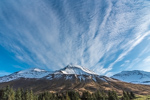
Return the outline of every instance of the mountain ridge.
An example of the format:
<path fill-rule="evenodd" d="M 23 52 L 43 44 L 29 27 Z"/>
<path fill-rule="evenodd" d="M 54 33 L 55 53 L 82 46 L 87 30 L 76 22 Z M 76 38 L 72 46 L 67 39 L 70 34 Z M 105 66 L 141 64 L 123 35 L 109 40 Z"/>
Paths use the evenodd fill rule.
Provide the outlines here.
<path fill-rule="evenodd" d="M 57 71 L 56 70 L 54 74 L 62 74 L 60 73 L 65 74 L 70 74 L 83 75 L 81 74 L 86 75 L 91 75 L 89 74 L 99 75 L 94 72 L 84 67 L 77 65 L 67 65 L 66 67 L 61 69 Z"/>
<path fill-rule="evenodd" d="M 0 83 L 5 82 L 7 82 L 15 80 L 21 78 L 41 78 L 51 73 L 53 72 L 51 72 L 37 68 L 31 68 L 29 69 L 23 70 L 13 73 L 12 74 L 1 77 L 0 78 Z"/>
<path fill-rule="evenodd" d="M 118 80 L 130 83 L 139 84 L 141 84 L 150 85 L 150 72 L 148 72 L 140 70 L 135 70 L 131 71 L 123 71 L 112 76 L 110 77 L 113 78 L 118 79 Z"/>
<path fill-rule="evenodd" d="M 94 92 L 98 90 L 105 91 L 114 90 L 121 94 L 123 90 L 128 91 L 132 91 L 137 94 L 150 94 L 150 86 L 148 85 L 133 84 L 121 81 L 118 80 L 110 77 L 99 75 L 96 74 L 89 70 L 85 69 L 80 66 L 66 66 L 65 68 L 58 70 L 54 72 L 50 72 L 36 68 L 34 69 L 20 71 L 9 75 L 4 77 L 1 77 L 0 80 L 4 82 L 0 82 L 0 88 L 6 87 L 8 85 L 12 86 L 15 89 L 22 88 L 27 89 L 31 89 L 35 92 L 37 93 L 45 91 L 56 92 L 63 92 L 71 90 L 74 90 L 80 92 L 87 91 Z M 71 70 L 70 72 L 70 68 L 74 68 Z M 69 67 L 69 71 L 68 73 L 68 69 Z M 45 73 L 46 71 L 46 75 Z M 39 77 L 40 75 L 40 79 Z"/>
<path fill-rule="evenodd" d="M 93 78 L 96 74 L 98 76 L 97 74 L 92 71 L 90 71 L 90 70 L 78 65 L 69 65 L 67 66 L 66 67 L 59 70 L 57 70 L 53 72 L 47 71 L 42 69 L 36 68 L 32 68 L 16 72 L 9 75 L 8 75 L 1 77 L 0 78 L 0 83 L 5 82 L 7 82 L 22 78 L 32 78 L 39 79 L 43 78 L 50 79 L 50 76 L 52 79 L 52 77 L 54 78 L 60 76 L 64 74 L 69 75 L 71 74 L 80 76 L 79 78 L 83 80 L 85 79 L 85 76 L 83 75 L 92 75 Z M 68 79 L 70 78 L 67 75 Z"/>

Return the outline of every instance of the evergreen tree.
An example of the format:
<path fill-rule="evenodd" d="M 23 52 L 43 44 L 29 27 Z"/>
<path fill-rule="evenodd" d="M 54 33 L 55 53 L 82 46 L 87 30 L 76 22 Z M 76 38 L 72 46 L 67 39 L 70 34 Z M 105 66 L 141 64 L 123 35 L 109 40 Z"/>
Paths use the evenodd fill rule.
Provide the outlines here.
<path fill-rule="evenodd" d="M 44 97 L 43 96 L 41 100 L 46 100 L 48 100 L 44 98 L 46 97 Z"/>
<path fill-rule="evenodd" d="M 100 91 L 97 91 L 95 94 L 96 99 L 99 100 L 103 100 L 103 99 L 102 95 Z"/>
<path fill-rule="evenodd" d="M 130 95 L 131 98 L 130 99 L 136 98 L 135 97 L 135 95 L 131 90 Z"/>
<path fill-rule="evenodd" d="M 0 100 L 119 100 L 118 97 L 117 93 L 114 91 L 109 91 L 107 96 L 106 93 L 104 91 L 100 92 L 101 91 L 96 91 L 95 93 L 91 94 L 87 91 L 83 92 L 81 98 L 80 97 L 79 93 L 74 91 L 70 91 L 65 93 L 56 93 L 56 94 L 48 92 L 44 92 L 37 95 L 34 94 L 32 90 L 28 90 L 24 91 L 23 89 L 17 89 L 15 92 L 12 87 L 11 89 L 10 86 L 7 86 L 7 87 L 0 90 Z M 130 100 L 135 98 L 135 94 L 134 96 L 133 92 L 127 92 L 123 91 L 123 95 L 121 99 L 124 100 Z"/>
<path fill-rule="evenodd" d="M 114 96 L 113 96 L 111 91 L 109 91 L 108 94 L 108 100 L 115 100 Z"/>
<path fill-rule="evenodd" d="M 1 98 L 3 99 L 1 100 L 15 100 L 15 93 L 13 89 L 11 88 L 9 87 L 11 86 L 5 86 L 7 87 L 3 89 L 3 94 Z"/>
<path fill-rule="evenodd" d="M 103 91 L 102 92 L 102 100 L 105 100 L 107 97 L 106 93 Z"/>
<path fill-rule="evenodd" d="M 82 93 L 82 100 L 91 100 L 92 98 L 91 94 L 87 91 L 86 91 Z"/>
<path fill-rule="evenodd" d="M 92 93 L 91 97 L 92 95 L 92 100 L 97 100 L 95 93 Z"/>
<path fill-rule="evenodd" d="M 129 96 L 128 95 L 124 90 L 123 93 L 122 100 L 130 100 Z"/>
<path fill-rule="evenodd" d="M 79 93 L 78 93 L 74 91 L 69 91 L 68 94 L 71 100 L 80 100 L 80 96 Z"/>
<path fill-rule="evenodd" d="M 30 100 L 34 100 L 33 91 L 31 89 L 29 95 L 30 93 Z"/>
<path fill-rule="evenodd" d="M 4 99 L 3 98 L 4 92 L 5 91 L 1 89 L 0 92 L 0 100 Z"/>
<path fill-rule="evenodd" d="M 34 98 L 33 100 L 38 100 L 38 95 L 34 95 L 33 99 Z"/>
<path fill-rule="evenodd" d="M 6 88 L 4 90 L 2 99 L 4 100 L 8 100 L 9 98 L 9 96 L 10 86 L 6 86 Z"/>
<path fill-rule="evenodd" d="M 68 94 L 68 91 L 66 94 L 66 100 L 71 100 Z"/>
<path fill-rule="evenodd" d="M 20 88 L 16 90 L 15 99 L 16 100 L 22 100 L 21 96 L 21 92 Z"/>
<path fill-rule="evenodd" d="M 21 99 L 24 100 L 25 100 L 25 93 L 23 89 L 22 88 L 20 89 L 21 93 Z"/>
<path fill-rule="evenodd" d="M 10 87 L 9 96 L 8 100 L 15 100 L 15 91 L 11 88 Z"/>
<path fill-rule="evenodd" d="M 27 91 L 26 89 L 24 97 L 25 95 L 24 99 L 25 97 L 25 100 L 30 100 L 30 93 L 28 89 Z"/>
<path fill-rule="evenodd" d="M 119 100 L 119 99 L 115 91 L 109 91 L 108 94 L 108 100 Z"/>
<path fill-rule="evenodd" d="M 115 98 L 115 100 L 119 100 L 119 99 L 116 92 L 114 91 L 112 91 L 112 93 Z"/>

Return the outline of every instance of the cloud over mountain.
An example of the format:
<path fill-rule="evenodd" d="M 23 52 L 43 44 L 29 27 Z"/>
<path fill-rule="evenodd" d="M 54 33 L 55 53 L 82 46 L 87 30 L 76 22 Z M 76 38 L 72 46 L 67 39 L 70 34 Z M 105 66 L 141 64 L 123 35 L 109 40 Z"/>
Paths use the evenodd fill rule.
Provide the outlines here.
<path fill-rule="evenodd" d="M 148 0 L 140 1 L 120 0 L 122 1 L 112 0 L 72 0 L 32 0 L 29 1 L 23 0 L 14 1 L 6 0 L 0 2 L 0 45 L 4 48 L 10 52 L 14 54 L 15 59 L 20 62 L 24 62 L 31 66 L 42 68 L 47 68 L 53 70 L 59 69 L 71 63 L 81 65 L 93 70 L 99 74 L 104 74 L 116 68 L 116 64 L 127 60 L 131 60 L 131 64 L 133 59 L 125 58 L 143 41 L 150 35 L 150 9 L 150 3 Z M 145 44 L 143 48 L 148 47 Z"/>

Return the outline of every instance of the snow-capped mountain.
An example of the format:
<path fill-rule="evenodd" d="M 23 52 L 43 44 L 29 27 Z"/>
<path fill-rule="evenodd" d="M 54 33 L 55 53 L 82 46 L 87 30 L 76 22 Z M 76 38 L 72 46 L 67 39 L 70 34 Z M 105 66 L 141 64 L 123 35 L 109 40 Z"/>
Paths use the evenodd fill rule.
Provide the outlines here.
<path fill-rule="evenodd" d="M 6 76 L 0 77 L 0 83 L 5 82 L 7 82 L 15 80 L 21 78 L 41 78 L 48 75 L 49 74 L 53 72 L 46 71 L 38 68 L 31 68 L 33 69 L 29 69 L 17 72 L 14 73 Z"/>
<path fill-rule="evenodd" d="M 73 78 L 73 74 L 74 75 L 80 79 L 81 80 L 85 80 L 85 79 L 90 77 L 94 79 L 92 80 L 97 80 L 93 77 L 95 76 L 99 76 L 97 74 L 92 71 L 89 70 L 81 66 L 77 65 L 69 65 L 64 68 L 53 72 L 46 71 L 38 68 L 34 68 L 21 71 L 15 73 L 2 77 L 0 77 L 0 83 L 5 82 L 7 82 L 22 78 L 26 78 L 26 79 L 28 78 L 33 79 L 31 78 L 40 79 L 47 79 L 51 80 L 54 79 L 58 79 L 62 77 L 66 78 L 64 79 L 69 79 L 69 80 Z"/>
<path fill-rule="evenodd" d="M 52 74 L 50 74 L 44 77 L 45 78 L 49 80 L 58 79 L 56 80 L 61 79 L 62 79 L 62 78 L 66 80 L 73 80 L 78 79 L 80 81 L 85 81 L 91 79 L 89 80 L 97 81 L 97 79 L 101 79 L 106 80 L 104 79 L 100 76 L 92 71 L 88 69 L 78 65 L 69 65 L 64 68 L 56 71 Z"/>
<path fill-rule="evenodd" d="M 111 77 L 125 82 L 126 82 L 138 84 L 145 84 L 150 85 L 150 72 L 147 72 L 138 70 L 134 70 L 132 71 L 123 71 L 120 73 L 114 75 Z"/>
<path fill-rule="evenodd" d="M 17 72 L 14 73 L 6 76 L 0 77 L 0 83 L 7 82 L 11 81 L 18 80 L 21 78 L 28 79 L 36 79 L 53 80 L 57 80 L 61 79 L 66 80 L 76 80 L 76 79 L 80 81 L 84 81 L 91 80 L 97 82 L 99 80 L 101 80 L 107 82 L 107 80 L 116 81 L 111 78 L 113 78 L 126 82 L 130 83 L 141 84 L 149 84 L 150 86 L 150 72 L 141 71 L 137 70 L 131 71 L 123 71 L 120 73 L 114 75 L 110 78 L 102 76 L 99 75 L 88 69 L 78 65 L 69 65 L 64 68 L 53 72 L 51 72 L 37 68 L 35 68 L 24 70 Z"/>
<path fill-rule="evenodd" d="M 58 92 L 64 92 L 69 90 L 73 90 L 81 92 L 86 91 L 94 92 L 98 90 L 102 90 L 106 91 L 111 90 L 115 90 L 119 92 L 119 91 L 126 90 L 131 90 L 135 92 L 142 93 L 149 94 L 150 89 L 149 85 L 134 84 L 126 83 L 127 82 L 136 82 L 136 83 L 145 82 L 149 79 L 150 75 L 149 73 L 141 71 L 125 71 L 119 74 L 113 76 L 113 78 L 98 75 L 92 71 L 78 65 L 69 65 L 64 68 L 53 72 L 42 70 L 38 68 L 29 69 L 21 71 L 2 77 L 0 77 L 0 88 L 7 87 L 5 86 L 9 85 L 16 89 L 18 88 L 31 89 L 34 91 L 38 92 L 37 93 L 45 91 Z M 114 79 L 115 78 L 120 79 L 118 80 Z M 125 82 L 124 83 L 123 81 L 127 81 Z M 119 81 L 119 80 L 123 80 L 121 81 Z"/>
<path fill-rule="evenodd" d="M 91 71 L 88 69 L 78 65 L 68 65 L 68 66 L 55 72 L 54 74 L 69 74 L 82 75 L 98 75 L 92 71 Z"/>

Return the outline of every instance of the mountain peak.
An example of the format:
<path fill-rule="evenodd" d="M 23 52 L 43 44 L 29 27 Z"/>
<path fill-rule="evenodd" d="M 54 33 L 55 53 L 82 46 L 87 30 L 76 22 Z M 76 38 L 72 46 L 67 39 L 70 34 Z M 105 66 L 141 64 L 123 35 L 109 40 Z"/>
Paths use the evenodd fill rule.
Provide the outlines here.
<path fill-rule="evenodd" d="M 0 77 L 0 83 L 5 82 L 7 82 L 21 78 L 38 78 L 36 79 L 41 78 L 53 72 L 49 72 L 38 68 L 31 68 L 29 69 L 28 69 L 17 72 L 14 73 L 3 77 Z"/>
<path fill-rule="evenodd" d="M 57 71 L 53 72 L 46 71 L 38 68 L 32 68 L 24 70 L 17 72 L 14 73 L 3 77 L 0 77 L 0 83 L 4 82 L 8 82 L 14 80 L 22 78 L 31 78 L 38 79 L 46 77 L 51 76 L 54 74 L 57 76 L 59 76 L 60 73 L 62 75 L 63 74 L 67 75 L 66 74 L 69 76 L 70 75 L 74 75 L 72 74 L 77 75 L 98 75 L 92 71 L 91 71 L 88 69 L 78 65 L 69 65 L 64 68 Z"/>
<path fill-rule="evenodd" d="M 140 84 L 150 84 L 150 72 L 147 72 L 139 70 L 135 70 L 131 71 L 123 71 L 120 73 L 114 75 L 111 77 L 125 82 Z"/>
<path fill-rule="evenodd" d="M 37 68 L 34 68 L 33 71 L 35 71 L 40 72 L 45 71 L 45 70 Z"/>
<path fill-rule="evenodd" d="M 66 67 L 55 72 L 54 74 L 70 74 L 83 75 L 98 75 L 96 73 L 86 68 L 79 65 L 72 65 L 70 64 L 66 66 Z"/>
<path fill-rule="evenodd" d="M 82 68 L 82 66 L 78 65 L 74 65 L 70 64 L 65 67 L 66 68 L 71 68 L 75 67 L 78 68 Z"/>
<path fill-rule="evenodd" d="M 37 68 L 31 68 L 29 69 L 24 70 L 17 72 L 19 73 L 23 73 L 36 72 L 47 72 L 45 70 Z"/>

